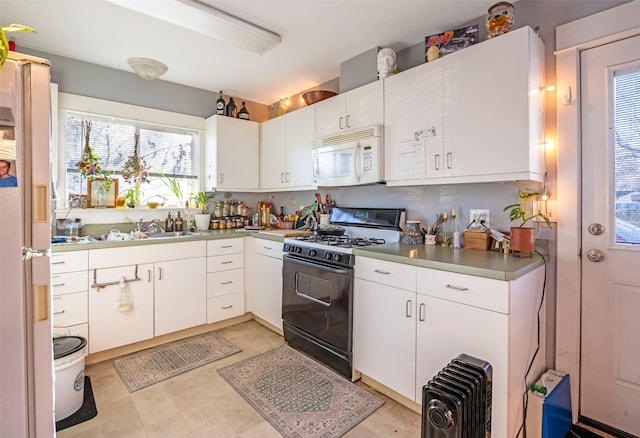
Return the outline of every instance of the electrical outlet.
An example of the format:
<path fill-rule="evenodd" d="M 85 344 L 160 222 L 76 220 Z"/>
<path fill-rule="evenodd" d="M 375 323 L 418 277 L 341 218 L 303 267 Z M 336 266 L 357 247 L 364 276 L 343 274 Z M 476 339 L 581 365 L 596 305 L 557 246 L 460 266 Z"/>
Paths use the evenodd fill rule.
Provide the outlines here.
<path fill-rule="evenodd" d="M 470 209 L 470 222 L 473 222 L 473 227 L 479 227 L 481 223 L 488 228 L 490 228 L 490 211 L 483 209 Z"/>

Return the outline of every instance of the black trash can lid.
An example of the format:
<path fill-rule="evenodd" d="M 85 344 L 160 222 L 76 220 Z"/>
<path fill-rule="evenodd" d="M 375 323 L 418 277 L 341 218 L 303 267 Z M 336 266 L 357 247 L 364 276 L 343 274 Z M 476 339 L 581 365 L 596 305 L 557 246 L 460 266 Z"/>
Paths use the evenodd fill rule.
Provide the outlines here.
<path fill-rule="evenodd" d="M 54 359 L 58 359 L 67 356 L 76 352 L 82 349 L 86 346 L 87 341 L 85 338 L 77 336 L 63 336 L 61 337 L 53 338 L 53 347 Z"/>

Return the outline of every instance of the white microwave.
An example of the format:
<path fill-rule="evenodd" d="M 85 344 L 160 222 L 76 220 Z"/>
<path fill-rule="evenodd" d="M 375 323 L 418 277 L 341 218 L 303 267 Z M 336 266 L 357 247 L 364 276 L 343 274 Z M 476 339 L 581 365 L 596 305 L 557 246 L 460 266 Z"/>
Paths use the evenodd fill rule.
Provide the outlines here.
<path fill-rule="evenodd" d="M 316 141 L 312 152 L 313 156 L 313 176 L 315 185 L 335 187 L 340 186 L 349 186 L 382 182 L 384 173 L 383 164 L 383 151 L 382 126 L 374 127 L 321 139 Z"/>

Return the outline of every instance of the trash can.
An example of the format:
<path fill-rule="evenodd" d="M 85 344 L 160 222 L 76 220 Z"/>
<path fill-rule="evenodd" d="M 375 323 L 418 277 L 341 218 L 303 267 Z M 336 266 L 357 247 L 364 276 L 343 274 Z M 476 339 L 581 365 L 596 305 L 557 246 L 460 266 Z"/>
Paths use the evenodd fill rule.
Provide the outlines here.
<path fill-rule="evenodd" d="M 55 372 L 55 420 L 59 421 L 68 417 L 78 411 L 83 404 L 84 396 L 84 371 L 87 341 L 85 338 L 77 336 L 61 336 L 53 339 L 54 366 Z"/>

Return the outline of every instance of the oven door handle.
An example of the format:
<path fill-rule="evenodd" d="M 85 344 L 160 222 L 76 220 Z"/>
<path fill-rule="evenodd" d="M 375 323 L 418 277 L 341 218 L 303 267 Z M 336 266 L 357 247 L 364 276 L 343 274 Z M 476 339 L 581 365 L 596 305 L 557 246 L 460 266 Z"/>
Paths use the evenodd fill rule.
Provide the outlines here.
<path fill-rule="evenodd" d="M 283 257 L 284 259 L 294 263 L 300 264 L 311 267 L 320 269 L 337 274 L 346 275 L 350 274 L 351 269 L 340 268 L 325 264 L 317 261 L 313 262 L 308 261 L 304 259 L 298 258 L 289 254 L 285 254 Z"/>
<path fill-rule="evenodd" d="M 322 305 L 326 307 L 330 307 L 330 303 L 327 303 L 321 300 L 317 299 L 305 294 L 300 293 L 297 289 L 297 286 L 295 292 L 298 297 L 314 302 L 314 303 Z M 297 279 L 296 282 L 297 284 Z"/>

